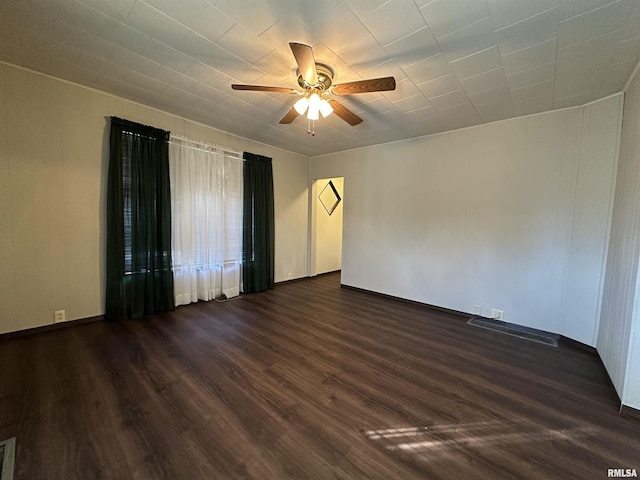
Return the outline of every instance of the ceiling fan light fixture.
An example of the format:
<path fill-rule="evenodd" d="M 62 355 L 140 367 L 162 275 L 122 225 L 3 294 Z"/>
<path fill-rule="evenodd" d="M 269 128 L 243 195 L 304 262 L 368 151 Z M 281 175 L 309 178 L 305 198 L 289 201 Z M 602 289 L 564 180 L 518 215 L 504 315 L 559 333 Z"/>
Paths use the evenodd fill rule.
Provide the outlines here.
<path fill-rule="evenodd" d="M 325 118 L 330 115 L 333 111 L 333 108 L 328 100 L 322 99 L 319 109 L 321 114 L 322 114 L 323 118 Z"/>
<path fill-rule="evenodd" d="M 309 133 L 313 134 L 313 124 L 321 116 L 326 117 L 335 112 L 338 117 L 352 126 L 360 124 L 363 120 L 341 103 L 333 99 L 329 101 L 323 99 L 323 94 L 336 95 L 346 95 L 395 90 L 397 84 L 392 76 L 353 81 L 333 85 L 334 71 L 329 65 L 316 62 L 312 47 L 308 45 L 290 41 L 289 46 L 297 64 L 298 84 L 303 91 L 282 87 L 255 85 L 231 84 L 232 89 L 259 92 L 296 94 L 302 96 L 278 123 L 285 125 L 291 124 L 299 116 L 306 116 L 309 123 Z"/>
<path fill-rule="evenodd" d="M 294 105 L 295 110 L 297 111 L 299 115 L 304 115 L 304 114 L 309 106 L 309 101 L 307 97 L 301 97 Z"/>
<path fill-rule="evenodd" d="M 322 101 L 317 93 L 313 93 L 309 98 L 309 107 L 307 113 L 307 118 L 310 120 L 319 120 L 319 114 Z"/>

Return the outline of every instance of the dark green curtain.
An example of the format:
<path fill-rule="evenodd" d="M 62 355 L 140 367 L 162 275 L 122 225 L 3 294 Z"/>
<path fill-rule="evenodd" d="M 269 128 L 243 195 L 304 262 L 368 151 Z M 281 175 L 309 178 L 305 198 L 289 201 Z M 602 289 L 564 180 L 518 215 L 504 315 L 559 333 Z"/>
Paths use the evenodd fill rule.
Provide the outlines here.
<path fill-rule="evenodd" d="M 171 250 L 171 212 L 168 149 L 169 132 L 118 118 L 112 116 L 110 134 L 110 156 L 107 199 L 107 268 L 106 317 L 109 321 L 136 317 L 174 308 L 174 301 Z"/>
<path fill-rule="evenodd" d="M 272 159 L 246 152 L 243 155 L 244 196 L 243 207 L 243 293 L 259 292 L 273 287 L 274 283 L 274 199 L 273 188 Z"/>

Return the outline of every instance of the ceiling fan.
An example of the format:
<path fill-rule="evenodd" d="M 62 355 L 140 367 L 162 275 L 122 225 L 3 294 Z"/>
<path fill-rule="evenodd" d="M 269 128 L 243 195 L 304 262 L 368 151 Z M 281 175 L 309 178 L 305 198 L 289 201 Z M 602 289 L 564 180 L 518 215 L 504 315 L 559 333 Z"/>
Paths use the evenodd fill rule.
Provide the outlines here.
<path fill-rule="evenodd" d="M 333 112 L 350 125 L 354 126 L 362 122 L 361 118 L 346 107 L 332 98 L 325 100 L 324 95 L 338 96 L 381 91 L 395 90 L 396 84 L 394 77 L 386 77 L 342 83 L 333 85 L 334 70 L 328 65 L 316 62 L 311 46 L 290 41 L 289 45 L 297 63 L 298 83 L 302 90 L 280 87 L 253 85 L 232 84 L 233 90 L 243 90 L 278 93 L 283 93 L 302 96 L 280 121 L 279 124 L 291 124 L 297 116 L 306 114 L 309 126 L 308 133 L 314 134 L 314 121 L 319 119 L 321 114 L 324 118 Z"/>

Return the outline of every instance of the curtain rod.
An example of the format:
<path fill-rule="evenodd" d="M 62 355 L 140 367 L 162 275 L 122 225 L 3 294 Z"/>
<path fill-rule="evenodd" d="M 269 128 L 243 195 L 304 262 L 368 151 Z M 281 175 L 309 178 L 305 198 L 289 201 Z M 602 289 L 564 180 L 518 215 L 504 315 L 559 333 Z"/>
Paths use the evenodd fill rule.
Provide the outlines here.
<path fill-rule="evenodd" d="M 231 148 L 224 146 L 215 144 L 205 141 L 192 139 L 184 136 L 178 135 L 171 133 L 170 135 L 170 143 L 172 143 L 171 139 L 176 138 L 174 139 L 189 142 L 196 144 L 205 145 L 209 147 L 217 148 L 229 153 L 235 154 L 242 158 L 242 151 L 237 151 Z M 195 147 L 190 147 L 198 150 L 209 151 L 204 149 Z"/>

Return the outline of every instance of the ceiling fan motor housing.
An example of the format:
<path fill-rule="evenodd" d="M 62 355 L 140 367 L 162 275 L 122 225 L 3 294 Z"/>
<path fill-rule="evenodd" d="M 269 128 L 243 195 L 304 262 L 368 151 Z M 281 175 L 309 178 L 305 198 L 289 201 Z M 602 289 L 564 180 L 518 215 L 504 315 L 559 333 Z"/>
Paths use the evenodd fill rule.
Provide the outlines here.
<path fill-rule="evenodd" d="M 331 67 L 325 64 L 321 63 L 315 63 L 316 67 L 318 82 L 316 85 L 311 85 L 306 82 L 303 77 L 301 73 L 299 67 L 295 72 L 299 75 L 297 80 L 299 85 L 306 90 L 307 89 L 317 89 L 321 91 L 328 91 L 331 86 L 333 81 L 334 71 Z"/>

